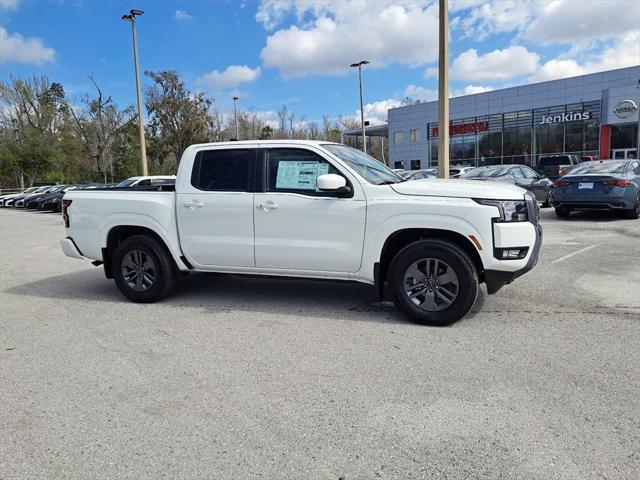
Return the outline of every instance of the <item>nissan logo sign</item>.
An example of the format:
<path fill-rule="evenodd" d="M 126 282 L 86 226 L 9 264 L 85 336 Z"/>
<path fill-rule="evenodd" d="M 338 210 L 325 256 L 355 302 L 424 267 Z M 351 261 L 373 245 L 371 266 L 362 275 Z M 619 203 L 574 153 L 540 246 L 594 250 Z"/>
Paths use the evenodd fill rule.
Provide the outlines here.
<path fill-rule="evenodd" d="M 637 104 L 632 100 L 627 99 L 619 102 L 615 106 L 613 111 L 616 116 L 620 118 L 627 118 L 633 115 L 638 109 Z"/>

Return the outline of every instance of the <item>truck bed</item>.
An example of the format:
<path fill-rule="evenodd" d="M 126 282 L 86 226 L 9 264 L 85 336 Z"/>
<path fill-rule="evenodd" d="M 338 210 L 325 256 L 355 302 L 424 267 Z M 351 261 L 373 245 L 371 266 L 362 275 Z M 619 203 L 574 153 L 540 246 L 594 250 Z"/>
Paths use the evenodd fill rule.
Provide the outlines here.
<path fill-rule="evenodd" d="M 68 208 L 69 216 L 69 226 L 68 235 L 74 239 L 78 248 L 84 256 L 96 260 L 102 260 L 102 248 L 106 247 L 108 233 L 112 228 L 133 225 L 152 229 L 159 234 L 170 248 L 179 251 L 179 246 L 175 210 L 175 194 L 173 185 L 163 185 L 162 188 L 156 187 L 127 188 L 119 189 L 115 188 L 76 190 L 67 191 L 63 199 L 72 201 Z"/>

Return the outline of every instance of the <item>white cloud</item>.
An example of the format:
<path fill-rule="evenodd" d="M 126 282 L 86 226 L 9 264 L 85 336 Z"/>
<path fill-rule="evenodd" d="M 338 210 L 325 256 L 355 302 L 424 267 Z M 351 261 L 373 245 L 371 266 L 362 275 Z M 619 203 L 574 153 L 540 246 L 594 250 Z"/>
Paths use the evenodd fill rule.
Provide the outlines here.
<path fill-rule="evenodd" d="M 563 78 L 636 65 L 640 64 L 640 48 L 628 48 L 632 45 L 640 45 L 640 32 L 630 32 L 623 36 L 609 48 L 605 49 L 601 53 L 594 55 L 582 62 L 570 58 L 562 59 L 552 59 L 538 66 L 535 72 L 529 79 L 531 81 L 544 81 Z"/>
<path fill-rule="evenodd" d="M 0 0 L 0 9 L 9 10 L 13 10 L 17 8 L 20 1 L 21 0 Z"/>
<path fill-rule="evenodd" d="M 563 1 L 545 2 L 538 5 L 539 9 L 533 21 L 529 22 L 523 34 L 525 38 L 540 44 L 563 43 L 569 44 L 599 41 L 633 32 L 637 32 L 640 28 L 640 2 L 633 0 L 582 1 L 577 6 L 575 1 L 561 0 Z M 636 50 L 640 47 L 636 44 Z"/>
<path fill-rule="evenodd" d="M 536 53 L 528 51 L 524 46 L 512 46 L 502 50 L 497 50 L 484 54 L 478 55 L 477 49 L 470 49 L 458 56 L 452 63 L 450 69 L 450 75 L 452 79 L 473 81 L 478 80 L 506 80 L 515 77 L 532 74 L 538 66 L 539 57 Z"/>
<path fill-rule="evenodd" d="M 247 83 L 255 81 L 260 75 L 261 71 L 260 66 L 253 69 L 245 65 L 231 65 L 221 72 L 217 70 L 215 70 L 198 78 L 195 82 L 214 88 L 234 88 L 243 83 Z"/>
<path fill-rule="evenodd" d="M 393 99 L 386 99 L 364 105 L 364 117 L 365 121 L 369 121 L 371 125 L 377 125 L 387 123 L 388 111 L 389 109 L 398 107 L 402 104 L 400 101 Z M 358 109 L 356 113 L 358 119 L 360 117 L 360 110 Z"/>
<path fill-rule="evenodd" d="M 26 38 L 18 33 L 10 34 L 2 27 L 0 27 L 0 64 L 11 62 L 39 65 L 54 60 L 55 54 L 54 49 L 44 46 L 41 40 L 34 37 Z"/>
<path fill-rule="evenodd" d="M 458 96 L 469 95 L 487 92 L 493 90 L 493 88 L 485 86 L 468 85 L 461 90 L 454 90 L 452 96 L 454 97 Z"/>
<path fill-rule="evenodd" d="M 437 9 L 434 4 L 424 7 L 422 2 L 381 0 L 374 2 L 349 2 L 322 0 L 265 0 L 260 6 L 256 18 L 268 28 L 274 28 L 288 14 L 295 15 L 299 23 L 277 31 L 270 35 L 261 53 L 261 58 L 265 66 L 278 68 L 284 77 L 298 77 L 310 74 L 331 75 L 347 73 L 351 63 L 364 59 L 371 61 L 370 69 L 396 63 L 413 66 L 434 61 L 437 57 Z"/>
<path fill-rule="evenodd" d="M 539 7 L 536 2 L 521 0 L 492 0 L 494 1 L 482 2 L 470 1 L 456 2 L 455 9 L 465 11 L 453 18 L 450 25 L 454 28 L 460 28 L 466 36 L 472 37 L 478 40 L 482 40 L 491 35 L 518 30 L 529 23 L 532 17 Z"/>
<path fill-rule="evenodd" d="M 410 84 L 405 89 L 403 94 L 413 100 L 428 101 L 436 100 L 438 97 L 438 89 L 427 89 L 427 88 Z"/>
<path fill-rule="evenodd" d="M 438 89 L 431 89 L 411 84 L 406 87 L 404 91 L 405 96 L 413 100 L 419 100 L 422 102 L 426 102 L 433 101 L 438 99 Z M 493 90 L 493 87 L 469 85 L 461 89 L 454 89 L 450 90 L 450 97 L 455 97 L 474 94 L 481 93 Z"/>
<path fill-rule="evenodd" d="M 193 19 L 193 16 L 184 10 L 177 9 L 175 13 L 175 19 L 177 20 L 184 21 L 188 21 Z"/>
<path fill-rule="evenodd" d="M 636 0 L 590 0 L 586 1 L 572 0 L 491 0 L 487 1 L 465 0 L 453 1 L 450 9 L 453 13 L 451 23 L 453 29 L 460 29 L 466 36 L 481 40 L 495 34 L 514 32 L 521 37 L 539 44 L 583 44 L 591 42 L 600 42 L 637 30 L 640 23 L 640 3 Z"/>

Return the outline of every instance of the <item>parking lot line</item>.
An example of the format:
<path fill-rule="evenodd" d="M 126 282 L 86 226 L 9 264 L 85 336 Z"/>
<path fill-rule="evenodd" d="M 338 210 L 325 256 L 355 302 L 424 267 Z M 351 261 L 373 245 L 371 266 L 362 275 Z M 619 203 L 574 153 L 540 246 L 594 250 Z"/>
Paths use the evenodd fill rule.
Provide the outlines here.
<path fill-rule="evenodd" d="M 575 251 L 552 261 L 551 263 L 553 264 L 558 263 L 590 250 L 602 245 L 602 243 L 598 243 L 598 244 L 591 245 Z"/>

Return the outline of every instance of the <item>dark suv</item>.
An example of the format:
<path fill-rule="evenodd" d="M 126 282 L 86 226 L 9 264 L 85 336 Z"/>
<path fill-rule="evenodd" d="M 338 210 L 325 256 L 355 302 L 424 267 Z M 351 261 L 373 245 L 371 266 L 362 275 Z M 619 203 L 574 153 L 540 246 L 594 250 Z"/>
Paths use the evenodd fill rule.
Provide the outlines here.
<path fill-rule="evenodd" d="M 577 155 L 569 154 L 564 154 L 560 155 L 548 155 L 539 157 L 538 161 L 537 170 L 545 175 L 549 179 L 554 180 L 564 175 L 575 166 L 581 163 L 581 159 Z"/>

